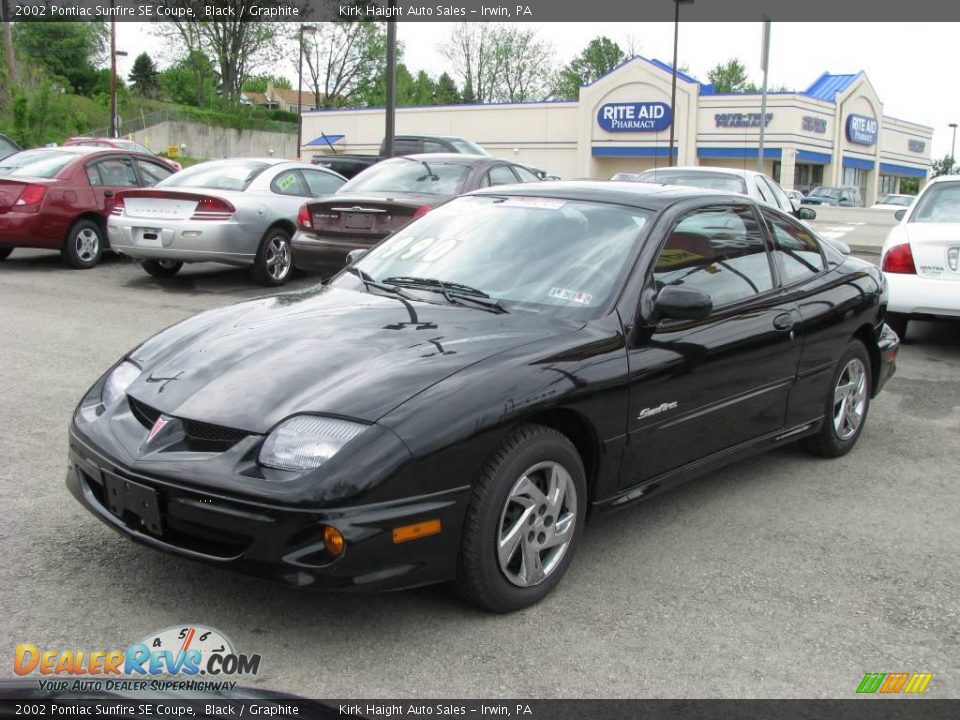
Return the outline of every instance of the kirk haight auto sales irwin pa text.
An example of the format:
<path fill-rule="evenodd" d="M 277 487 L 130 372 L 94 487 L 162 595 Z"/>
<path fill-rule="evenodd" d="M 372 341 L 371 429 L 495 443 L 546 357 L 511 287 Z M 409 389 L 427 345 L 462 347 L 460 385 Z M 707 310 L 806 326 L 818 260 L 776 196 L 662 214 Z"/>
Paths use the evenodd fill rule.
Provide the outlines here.
<path fill-rule="evenodd" d="M 533 16 L 533 9 L 528 5 L 517 5 L 512 7 L 497 5 L 483 5 L 476 9 L 468 10 L 464 7 L 439 4 L 434 6 L 410 5 L 405 7 L 399 6 L 392 7 L 373 4 L 363 5 L 341 4 L 338 8 L 339 17 L 358 19 L 384 19 L 410 17 L 464 17 L 471 15 L 482 17 L 514 17 Z"/>

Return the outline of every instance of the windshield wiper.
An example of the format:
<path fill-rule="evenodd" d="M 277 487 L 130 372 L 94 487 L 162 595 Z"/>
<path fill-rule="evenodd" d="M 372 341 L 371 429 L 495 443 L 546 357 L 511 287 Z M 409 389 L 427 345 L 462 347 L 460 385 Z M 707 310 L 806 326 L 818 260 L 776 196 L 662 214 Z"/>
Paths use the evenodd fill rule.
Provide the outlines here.
<path fill-rule="evenodd" d="M 347 266 L 346 271 L 358 277 L 366 289 L 374 288 L 409 300 L 414 299 L 404 293 L 400 288 L 393 285 L 377 281 L 364 271 L 356 266 Z"/>
<path fill-rule="evenodd" d="M 438 181 L 440 180 L 439 176 L 434 173 L 427 162 L 427 161 L 406 156 L 398 156 L 404 159 L 413 162 L 420 163 L 427 170 L 427 175 L 422 176 L 417 178 L 417 182 L 422 182 L 426 180 L 434 181 Z"/>
<path fill-rule="evenodd" d="M 472 302 L 482 308 L 498 313 L 508 313 L 499 301 L 490 299 L 489 294 L 483 291 L 464 284 L 429 278 L 402 276 L 394 276 L 383 281 L 387 283 L 412 287 L 442 294 L 449 303 L 462 305 L 464 301 Z"/>

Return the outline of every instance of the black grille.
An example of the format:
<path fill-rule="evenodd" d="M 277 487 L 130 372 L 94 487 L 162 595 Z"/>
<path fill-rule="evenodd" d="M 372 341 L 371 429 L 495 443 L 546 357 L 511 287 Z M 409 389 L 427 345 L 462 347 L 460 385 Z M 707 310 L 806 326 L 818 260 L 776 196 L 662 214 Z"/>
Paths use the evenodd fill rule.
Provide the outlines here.
<path fill-rule="evenodd" d="M 184 424 L 186 435 L 191 439 L 204 442 L 223 443 L 232 445 L 247 437 L 248 433 L 230 428 L 191 420 L 185 420 Z"/>
<path fill-rule="evenodd" d="M 182 420 L 186 441 L 193 451 L 222 451 L 228 449 L 250 434 L 240 430 L 192 420 Z M 150 431 L 162 412 L 128 395 L 127 399 L 133 415 L 144 428 Z"/>
<path fill-rule="evenodd" d="M 161 414 L 160 411 L 145 404 L 128 395 L 127 398 L 132 413 L 141 425 L 148 429 L 151 429 Z"/>

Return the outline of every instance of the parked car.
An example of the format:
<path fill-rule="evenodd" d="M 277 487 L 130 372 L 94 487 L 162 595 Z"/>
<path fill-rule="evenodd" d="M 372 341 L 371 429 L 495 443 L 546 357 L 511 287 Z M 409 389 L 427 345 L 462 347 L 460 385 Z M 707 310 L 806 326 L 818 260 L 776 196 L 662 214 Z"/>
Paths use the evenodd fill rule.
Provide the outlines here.
<path fill-rule="evenodd" d="M 634 179 L 638 182 L 660 183 L 744 194 L 763 204 L 804 219 L 814 219 L 817 213 L 808 209 L 801 214 L 794 206 L 785 193 L 773 179 L 761 173 L 742 169 L 700 166 L 668 167 L 645 170 Z"/>
<path fill-rule="evenodd" d="M 895 216 L 900 223 L 890 230 L 882 249 L 881 266 L 889 286 L 888 322 L 902 339 L 906 336 L 908 324 L 912 319 L 960 318 L 960 179 L 956 176 L 942 176 L 933 179 L 922 189 L 911 206 L 897 210 Z"/>
<path fill-rule="evenodd" d="M 288 279 L 292 266 L 290 244 L 298 209 L 306 199 L 328 195 L 344 184 L 345 179 L 332 171 L 305 163 L 274 159 L 241 158 L 205 162 L 181 171 L 153 189 L 126 192 L 119 195 L 108 222 L 109 241 L 117 251 L 140 261 L 145 271 L 158 278 L 174 276 L 185 263 L 212 262 L 251 268 L 255 282 L 269 286 L 281 285 Z"/>
<path fill-rule="evenodd" d="M 915 196 L 902 194 L 885 194 L 879 203 L 872 205 L 871 209 L 891 210 L 895 211 L 909 206 L 915 198 Z"/>
<path fill-rule="evenodd" d="M 120 150 L 80 146 L 25 150 L 0 160 L 0 259 L 6 258 L 16 246 L 59 250 L 67 263 L 76 268 L 90 268 L 97 264 L 107 246 L 106 218 L 112 209 L 116 193 L 132 187 L 151 187 L 172 174 L 173 170 L 154 156 Z"/>
<path fill-rule="evenodd" d="M 0 133 L 0 160 L 22 150 L 22 148 L 12 139 L 6 135 Z"/>
<path fill-rule="evenodd" d="M 864 203 L 859 188 L 852 186 L 819 186 L 812 189 L 801 201 L 803 205 L 824 205 L 846 207 L 863 207 Z"/>
<path fill-rule="evenodd" d="M 454 136 L 428 135 L 399 135 L 394 137 L 393 157 L 429 153 L 460 154 L 489 156 L 488 152 L 479 145 L 465 138 Z M 311 161 L 316 164 L 338 172 L 347 178 L 351 178 L 370 167 L 387 158 L 384 138 L 377 155 L 331 153 L 314 156 Z"/>
<path fill-rule="evenodd" d="M 794 189 L 784 190 L 784 192 L 790 200 L 793 207 L 795 211 L 799 209 L 803 199 L 804 195 L 800 190 Z"/>
<path fill-rule="evenodd" d="M 161 161 L 169 165 L 175 172 L 183 169 L 180 163 L 172 159 L 158 155 L 148 148 L 134 141 L 122 138 L 93 137 L 83 136 L 79 136 L 66 139 L 62 145 L 67 146 L 109 147 L 152 155 Z"/>
<path fill-rule="evenodd" d="M 356 176 L 330 197 L 305 203 L 297 217 L 297 231 L 293 238 L 295 267 L 306 270 L 334 272 L 341 268 L 348 253 L 358 249 L 367 249 L 416 218 L 456 196 L 483 187 L 540 181 L 538 177 L 526 166 L 484 155 L 429 154 L 400 157 L 386 160 Z"/>
<path fill-rule="evenodd" d="M 167 329 L 124 355 L 83 395 L 71 422 L 67 485 L 87 510 L 120 533 L 149 547 L 298 586 L 380 591 L 454 580 L 464 598 L 496 612 L 534 604 L 557 586 L 574 557 L 586 519 L 637 501 L 751 453 L 799 440 L 813 454 L 835 458 L 852 450 L 865 426 L 871 401 L 894 371 L 898 340 L 883 322 L 886 300 L 882 275 L 873 264 L 837 253 L 791 216 L 741 196 L 643 184 L 555 182 L 495 187 L 455 199 L 417 219 L 323 285 L 208 311 Z"/>

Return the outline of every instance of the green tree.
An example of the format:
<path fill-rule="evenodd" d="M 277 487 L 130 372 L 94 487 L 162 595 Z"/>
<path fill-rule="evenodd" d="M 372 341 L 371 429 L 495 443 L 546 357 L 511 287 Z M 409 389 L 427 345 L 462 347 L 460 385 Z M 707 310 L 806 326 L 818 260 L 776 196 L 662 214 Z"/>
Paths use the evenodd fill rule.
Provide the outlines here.
<path fill-rule="evenodd" d="M 317 24 L 316 31 L 304 37 L 304 61 L 305 81 L 314 92 L 316 104 L 321 107 L 332 107 L 382 105 L 385 96 L 386 34 L 385 24 L 376 22 L 332 22 Z M 398 44 L 397 53 L 398 64 L 402 58 L 403 46 Z"/>
<path fill-rule="evenodd" d="M 159 87 L 158 71 L 156 65 L 148 53 L 144 52 L 135 58 L 131 71 L 128 75 L 128 79 L 134 86 L 134 90 L 138 95 L 148 98 L 155 98 Z"/>
<path fill-rule="evenodd" d="M 723 64 L 718 64 L 708 74 L 708 78 L 717 93 L 738 93 L 757 92 L 758 88 L 748 81 L 745 67 L 739 60 L 734 58 Z"/>
<path fill-rule="evenodd" d="M 277 75 L 265 74 L 247 76 L 243 83 L 242 90 L 246 92 L 266 93 L 268 82 L 272 81 L 274 88 L 281 89 L 292 89 L 292 83 L 285 77 Z"/>
<path fill-rule="evenodd" d="M 186 57 L 161 72 L 159 78 L 160 94 L 167 100 L 175 103 L 206 107 L 211 106 L 217 93 L 217 73 L 211 60 L 202 51 L 193 51 Z"/>
<path fill-rule="evenodd" d="M 565 99 L 578 99 L 581 87 L 594 81 L 611 71 L 625 60 L 626 56 L 618 44 L 605 36 L 601 36 L 591 40 L 583 50 L 560 71 L 557 83 L 556 96 Z"/>
<path fill-rule="evenodd" d="M 437 80 L 435 84 L 434 97 L 434 102 L 440 105 L 457 104 L 461 102 L 461 96 L 455 82 L 448 73 L 444 72 Z"/>
<path fill-rule="evenodd" d="M 425 71 L 421 70 L 417 74 L 412 84 L 410 101 L 412 105 L 420 106 L 431 105 L 435 103 L 436 86 L 434 82 Z"/>
<path fill-rule="evenodd" d="M 77 94 L 87 95 L 96 81 L 97 67 L 104 61 L 107 44 L 107 31 L 105 23 L 101 21 L 80 22 L 18 22 L 13 25 L 14 46 L 31 62 L 43 68 L 51 79 L 60 83 Z"/>
<path fill-rule="evenodd" d="M 948 154 L 943 157 L 943 158 L 932 161 L 931 174 L 932 179 L 943 175 L 949 175 L 954 174 L 957 169 L 954 158 Z"/>

